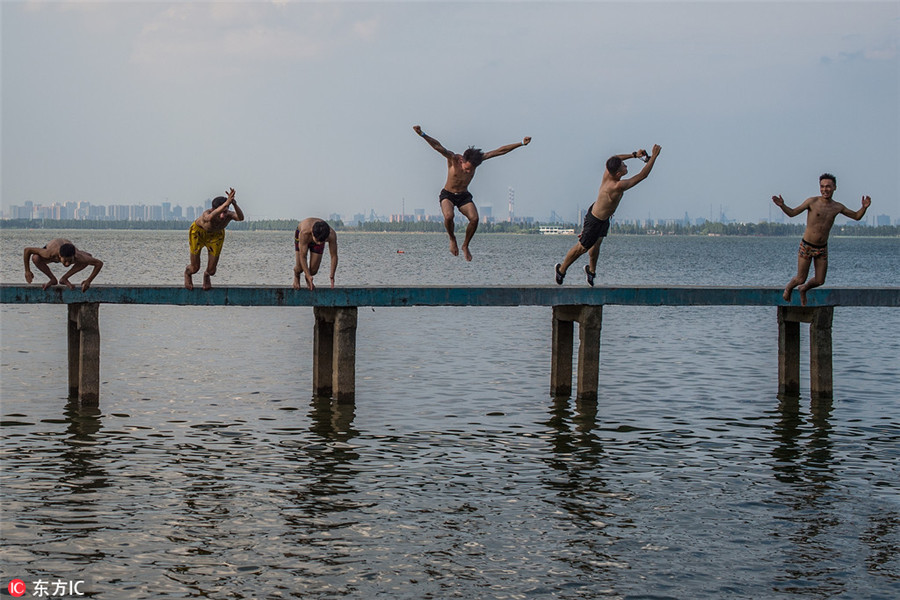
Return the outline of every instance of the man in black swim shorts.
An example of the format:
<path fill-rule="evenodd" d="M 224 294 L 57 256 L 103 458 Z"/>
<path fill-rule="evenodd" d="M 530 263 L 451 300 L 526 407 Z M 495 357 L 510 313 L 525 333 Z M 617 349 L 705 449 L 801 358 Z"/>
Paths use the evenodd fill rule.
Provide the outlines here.
<path fill-rule="evenodd" d="M 562 263 L 555 264 L 555 279 L 557 284 L 562 284 L 568 269 L 574 261 L 584 253 L 589 253 L 589 263 L 584 269 L 588 284 L 593 287 L 600 246 L 610 227 L 610 220 L 622 199 L 624 192 L 646 178 L 652 169 L 662 147 L 655 144 L 646 164 L 638 174 L 629 179 L 622 179 L 628 172 L 624 160 L 648 156 L 646 150 L 639 150 L 631 153 L 612 156 L 607 160 L 597 200 L 593 203 L 585 216 L 583 228 L 578 241 L 568 252 Z"/>
<path fill-rule="evenodd" d="M 469 147 L 462 155 L 451 152 L 442 146 L 440 142 L 424 133 L 418 124 L 412 128 L 433 148 L 447 159 L 448 173 L 447 180 L 439 196 L 445 227 L 450 238 L 450 252 L 455 256 L 459 255 L 459 249 L 455 235 L 454 207 L 469 220 L 462 248 L 463 254 L 467 261 L 472 260 L 469 244 L 478 226 L 478 212 L 468 187 L 474 176 L 476 168 L 485 160 L 506 154 L 519 147 L 526 145 L 532 140 L 526 136 L 521 143 L 510 144 L 485 153 L 475 147 Z"/>
<path fill-rule="evenodd" d="M 607 236 L 610 225 L 610 218 L 601 220 L 595 217 L 590 210 L 585 215 L 582 231 L 579 237 L 579 242 L 585 249 L 589 250 L 597 243 L 599 239 Z"/>
<path fill-rule="evenodd" d="M 439 195 L 439 203 L 446 199 L 450 201 L 457 209 L 465 205 L 473 202 L 473 197 L 471 193 L 467 191 L 467 190 L 461 193 L 454 193 L 444 189 L 442 189 Z"/>

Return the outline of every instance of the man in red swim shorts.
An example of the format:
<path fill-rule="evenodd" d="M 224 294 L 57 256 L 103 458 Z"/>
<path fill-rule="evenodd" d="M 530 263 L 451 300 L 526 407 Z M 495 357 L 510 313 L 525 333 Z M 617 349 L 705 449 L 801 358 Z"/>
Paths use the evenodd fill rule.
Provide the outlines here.
<path fill-rule="evenodd" d="M 311 217 L 300 222 L 295 232 L 294 241 L 296 263 L 294 269 L 293 288 L 299 290 L 301 286 L 300 277 L 301 272 L 305 277 L 308 290 L 314 290 L 313 277 L 319 270 L 326 243 L 328 244 L 331 261 L 330 284 L 333 289 L 338 259 L 336 233 L 323 219 Z"/>

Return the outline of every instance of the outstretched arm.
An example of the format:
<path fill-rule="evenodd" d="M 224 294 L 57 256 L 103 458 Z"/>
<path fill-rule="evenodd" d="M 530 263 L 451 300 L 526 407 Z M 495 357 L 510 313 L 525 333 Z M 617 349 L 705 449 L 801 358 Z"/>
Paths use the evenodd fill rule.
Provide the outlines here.
<path fill-rule="evenodd" d="M 621 160 L 625 160 L 635 158 L 640 158 L 647 157 L 649 160 L 649 155 L 645 149 L 640 149 L 628 154 L 623 154 L 615 155 Z"/>
<path fill-rule="evenodd" d="M 415 125 L 413 128 L 416 133 L 424 139 L 432 148 L 449 160 L 454 156 L 454 153 L 447 149 L 436 139 L 424 133 L 419 125 Z"/>
<path fill-rule="evenodd" d="M 525 137 L 522 142 L 506 145 L 483 154 L 483 160 L 499 156 L 506 154 L 515 149 L 529 144 L 531 140 L 531 137 Z"/>
<path fill-rule="evenodd" d="M 633 177 L 619 182 L 621 189 L 625 190 L 629 189 L 645 179 L 650 173 L 661 150 L 661 145 L 655 144 L 653 148 L 648 161 L 639 173 Z M 627 158 L 637 157 L 642 153 L 646 156 L 646 150 L 642 150 L 627 156 Z"/>
<path fill-rule="evenodd" d="M 331 271 L 330 272 L 330 284 L 331 288 L 334 288 L 336 270 L 338 263 L 338 251 L 337 247 L 336 234 L 332 228 L 331 234 L 328 240 L 330 256 Z"/>
<path fill-rule="evenodd" d="M 802 204 L 795 208 L 791 208 L 787 206 L 782 197 L 779 195 L 771 197 L 773 201 L 788 217 L 794 217 L 807 210 L 812 199 L 810 198 L 803 202 Z"/>
<path fill-rule="evenodd" d="M 871 198 L 868 196 L 862 196 L 862 205 L 860 209 L 856 211 L 851 211 L 845 207 L 841 210 L 841 214 L 858 221 L 862 219 L 871 203 Z"/>

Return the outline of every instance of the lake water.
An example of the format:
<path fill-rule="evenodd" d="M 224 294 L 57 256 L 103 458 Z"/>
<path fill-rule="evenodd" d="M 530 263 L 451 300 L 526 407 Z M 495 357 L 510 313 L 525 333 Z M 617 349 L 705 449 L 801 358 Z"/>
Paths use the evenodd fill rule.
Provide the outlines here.
<path fill-rule="evenodd" d="M 777 311 L 763 307 L 605 307 L 598 402 L 549 397 L 551 308 L 360 308 L 355 406 L 338 406 L 312 395 L 312 309 L 304 308 L 101 306 L 101 386 L 100 410 L 80 412 L 67 404 L 65 306 L 0 306 L 2 587 L 19 577 L 32 589 L 35 581 L 85 581 L 79 589 L 91 598 L 410 598 L 900 598 L 900 309 L 836 308 L 834 318 L 834 401 L 809 400 L 808 349 L 803 341 L 800 398 L 777 398 Z M 473 263 L 449 255 L 445 235 L 341 234 L 337 285 L 553 285 L 553 267 L 575 240 L 572 236 L 481 235 L 473 243 Z M 795 273 L 798 238 L 609 237 L 601 251 L 597 285 L 661 284 L 783 286 Z M 0 231 L 0 281 L 23 282 L 21 249 L 63 235 L 107 262 L 96 284 L 180 284 L 188 253 L 185 231 Z M 293 262 L 292 232 L 229 232 L 215 284 L 290 285 Z M 900 277 L 900 239 L 831 239 L 828 286 L 896 286 Z M 570 272 L 566 285 L 583 285 L 583 257 Z M 328 285 L 326 253 L 318 284 Z"/>

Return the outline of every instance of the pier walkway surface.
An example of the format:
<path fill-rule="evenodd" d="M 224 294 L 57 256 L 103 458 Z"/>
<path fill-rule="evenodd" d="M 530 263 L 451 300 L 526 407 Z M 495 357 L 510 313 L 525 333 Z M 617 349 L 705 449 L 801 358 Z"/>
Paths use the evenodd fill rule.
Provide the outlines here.
<path fill-rule="evenodd" d="M 778 391 L 782 394 L 799 394 L 799 323 L 810 323 L 810 391 L 814 397 L 830 398 L 833 392 L 831 331 L 834 307 L 900 307 L 900 287 L 870 288 L 817 288 L 809 292 L 807 306 L 801 306 L 796 290 L 790 303 L 783 301 L 781 288 L 680 286 L 584 287 L 560 286 L 482 286 L 346 287 L 295 290 L 277 286 L 224 286 L 205 291 L 173 286 L 125 286 L 95 285 L 85 292 L 58 286 L 45 290 L 36 285 L 0 284 L 0 304 L 68 304 L 68 342 L 69 394 L 81 404 L 95 407 L 99 402 L 100 364 L 99 304 L 140 304 L 190 306 L 313 307 L 315 316 L 313 385 L 315 395 L 335 397 L 338 402 L 354 402 L 357 307 L 462 306 L 491 307 L 516 306 L 547 306 L 553 309 L 551 395 L 560 396 L 572 395 L 574 323 L 579 323 L 579 345 L 577 367 L 577 398 L 597 399 L 603 305 L 654 306 L 776 306 L 778 325 Z"/>

